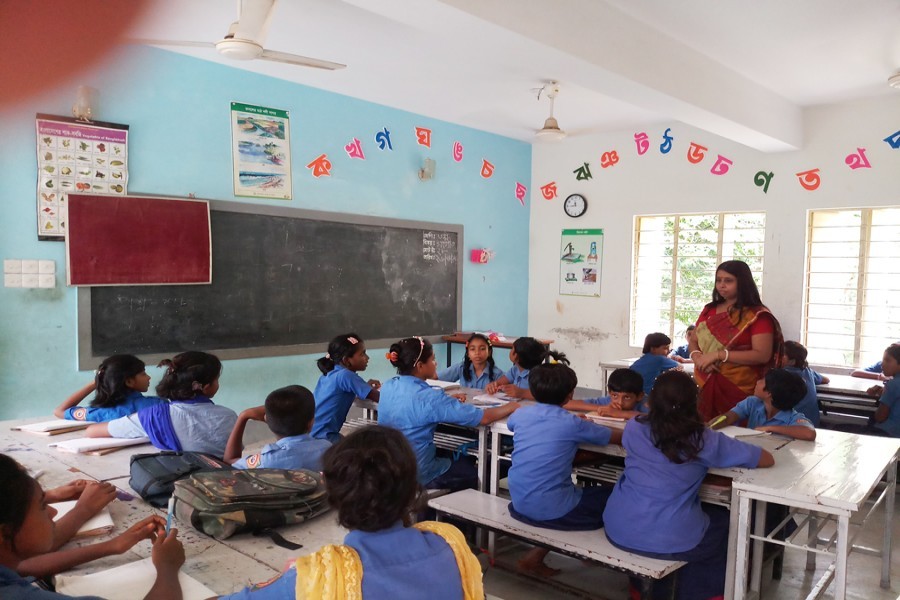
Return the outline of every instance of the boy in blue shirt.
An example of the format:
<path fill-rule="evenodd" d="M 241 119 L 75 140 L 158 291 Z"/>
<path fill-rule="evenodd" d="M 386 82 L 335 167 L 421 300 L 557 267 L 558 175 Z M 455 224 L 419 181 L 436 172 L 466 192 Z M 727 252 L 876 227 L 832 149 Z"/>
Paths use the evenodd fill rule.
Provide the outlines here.
<path fill-rule="evenodd" d="M 771 369 L 763 379 L 758 380 L 754 392 L 756 396 L 750 396 L 741 401 L 730 411 L 709 421 L 711 427 L 723 427 L 747 419 L 747 428 L 783 435 L 800 440 L 813 441 L 816 437 L 815 428 L 806 417 L 793 409 L 806 393 L 806 385 L 801 377 L 784 369 Z"/>
<path fill-rule="evenodd" d="M 671 351 L 668 357 L 679 363 L 691 363 L 693 362 L 690 356 L 689 345 L 695 329 L 695 325 L 691 324 L 686 328 L 685 335 L 685 339 L 688 343 L 682 345 Z"/>
<path fill-rule="evenodd" d="M 591 411 L 602 416 L 625 419 L 629 419 L 647 412 L 643 387 L 643 379 L 640 374 L 630 368 L 620 368 L 613 371 L 608 378 L 607 385 L 608 396 L 603 397 L 569 401 L 562 407 L 568 410 Z"/>
<path fill-rule="evenodd" d="M 600 445 L 621 442 L 621 432 L 598 425 L 568 412 L 561 406 L 570 401 L 577 383 L 577 377 L 573 370 L 563 363 L 539 365 L 530 370 L 529 387 L 538 404 L 521 408 L 508 418 L 508 428 L 514 432 L 514 446 L 508 480 L 512 501 L 509 506 L 511 516 L 528 524 L 560 530 L 593 530 L 603 526 L 602 516 L 611 488 L 601 486 L 581 488 L 574 484 L 571 477 L 573 460 L 580 443 Z M 543 576 L 552 576 L 559 572 L 544 564 L 543 560 L 549 551 L 543 548 L 535 548 L 519 561 L 519 569 Z"/>
<path fill-rule="evenodd" d="M 310 434 L 315 415 L 315 401 L 311 392 L 303 386 L 291 385 L 274 391 L 267 396 L 264 405 L 244 410 L 239 416 L 226 445 L 224 460 L 236 468 L 244 469 L 261 468 L 322 470 L 322 455 L 332 445 L 328 440 L 312 438 Z M 249 420 L 263 421 L 277 437 L 277 441 L 264 447 L 261 452 L 241 458 L 243 447 L 242 440 L 246 425 Z"/>
<path fill-rule="evenodd" d="M 671 339 L 665 334 L 657 332 L 646 335 L 642 351 L 643 355 L 632 364 L 630 368 L 642 376 L 644 385 L 643 390 L 644 394 L 649 394 L 657 377 L 669 369 L 680 368 L 680 364 L 668 357 L 670 349 Z"/>

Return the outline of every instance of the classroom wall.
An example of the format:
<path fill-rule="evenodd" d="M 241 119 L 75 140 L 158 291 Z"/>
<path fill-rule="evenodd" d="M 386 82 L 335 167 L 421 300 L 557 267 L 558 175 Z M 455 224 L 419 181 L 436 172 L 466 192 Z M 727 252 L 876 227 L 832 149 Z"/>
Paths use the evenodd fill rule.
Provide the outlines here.
<path fill-rule="evenodd" d="M 19 105 L 0 107 L 0 163 L 5 168 L 0 184 L 4 214 L 0 224 L 0 258 L 55 259 L 58 281 L 56 289 L 0 289 L 0 420 L 47 414 L 70 393 L 88 382 L 93 374 L 76 370 L 76 292 L 65 286 L 63 243 L 37 241 L 35 200 L 37 174 L 34 119 L 37 112 L 69 116 L 79 83 L 100 89 L 96 119 L 130 125 L 129 193 L 186 196 L 428 221 L 464 224 L 464 249 L 490 247 L 496 255 L 488 265 L 463 264 L 463 328 L 522 334 L 527 327 L 528 237 L 529 210 L 515 198 L 516 181 L 530 187 L 531 148 L 529 144 L 316 89 L 156 49 L 129 46 L 90 73 Z M 292 202 L 233 197 L 230 122 L 231 100 L 290 110 L 293 174 Z M 296 382 L 313 388 L 318 376 L 313 355 L 226 361 L 217 400 L 237 410 L 260 403 L 271 389 Z M 371 349 L 367 376 L 385 380 L 393 374 L 382 349 Z M 304 166 L 325 151 L 333 161 L 332 176 L 315 179 Z M 384 126 L 392 132 L 393 152 L 379 152 L 371 137 Z M 367 160 L 350 160 L 342 148 L 355 136 L 362 140 Z M 416 175 L 426 155 L 436 161 L 435 180 L 421 183 Z M 415 145 L 415 126 L 432 128 L 432 148 Z M 497 166 L 490 180 L 480 176 L 482 157 Z M 462 163 L 452 160 L 452 143 L 459 140 L 464 148 Z M 155 386 L 162 371 L 148 368 Z M 353 240 L 335 240 L 335 251 Z M 357 333 L 366 336 L 365 323 L 360 323 Z M 505 354 L 498 363 L 508 366 Z M 437 349 L 443 365 L 443 347 Z"/>
<path fill-rule="evenodd" d="M 570 355 L 582 385 L 599 385 L 599 361 L 640 355 L 640 347 L 628 345 L 635 215 L 731 210 L 767 212 L 763 299 L 781 322 L 787 339 L 800 339 L 807 214 L 811 208 L 900 205 L 900 153 L 882 140 L 900 129 L 900 93 L 839 105 L 810 108 L 805 111 L 805 143 L 800 151 L 776 154 L 765 154 L 676 122 L 600 135 L 570 137 L 558 144 L 534 144 L 532 175 L 532 214 L 530 240 L 529 333 L 557 340 L 554 346 Z M 558 295 L 560 232 L 563 228 L 603 228 L 604 234 L 600 299 Z M 562 200 L 574 192 L 585 194 L 590 206 L 585 216 L 575 219 L 563 215 Z M 819 167 L 822 182 L 816 191 L 805 191 L 794 174 Z M 850 170 L 844 157 L 864 147 L 873 168 Z M 699 164 L 688 163 L 686 156 L 691 141 L 709 148 L 705 159 Z M 728 173 L 718 176 L 709 173 L 719 153 L 734 162 Z M 752 183 L 759 170 L 775 172 L 767 193 Z M 649 135 L 650 150 L 639 157 L 633 135 L 642 131 Z M 559 197 L 549 201 L 542 198 L 539 187 L 556 180 Z M 594 178 L 577 182 L 573 171 L 587 161 Z M 659 148 L 666 127 L 674 138 L 672 151 L 663 155 Z M 601 169 L 601 155 L 616 150 L 620 162 Z"/>

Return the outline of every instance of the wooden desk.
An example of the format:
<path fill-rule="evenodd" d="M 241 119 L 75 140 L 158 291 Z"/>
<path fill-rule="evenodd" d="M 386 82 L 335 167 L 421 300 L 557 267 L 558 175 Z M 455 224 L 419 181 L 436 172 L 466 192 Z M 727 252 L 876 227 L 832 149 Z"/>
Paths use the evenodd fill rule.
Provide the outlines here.
<path fill-rule="evenodd" d="M 452 366 L 452 344 L 461 344 L 465 345 L 473 332 L 455 332 L 457 333 L 442 336 L 441 339 L 446 342 L 447 367 Z M 504 339 L 496 341 L 491 341 L 492 348 L 512 348 L 514 343 L 518 338 L 505 337 Z M 538 339 L 539 342 L 543 344 L 546 349 L 549 349 L 550 345 L 555 340 L 550 340 Z"/>
<path fill-rule="evenodd" d="M 878 400 L 866 393 L 867 389 L 880 383 L 870 379 L 852 377 L 847 375 L 828 375 L 829 383 L 816 386 L 819 404 L 828 421 L 839 422 L 858 422 L 868 420 L 877 409 Z"/>
<path fill-rule="evenodd" d="M 628 368 L 640 357 L 633 357 L 635 358 L 618 359 L 599 362 L 601 381 L 601 387 L 602 395 L 606 395 L 607 389 L 607 383 L 609 374 L 613 371 L 620 368 Z M 692 362 L 690 363 L 680 363 L 680 367 L 689 374 L 693 374 L 694 366 Z"/>

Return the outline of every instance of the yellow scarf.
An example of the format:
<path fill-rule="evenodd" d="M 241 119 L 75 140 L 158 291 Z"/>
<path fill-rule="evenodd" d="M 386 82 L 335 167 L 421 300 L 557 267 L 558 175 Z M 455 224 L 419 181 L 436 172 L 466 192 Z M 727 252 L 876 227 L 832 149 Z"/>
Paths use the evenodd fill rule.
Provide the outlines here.
<path fill-rule="evenodd" d="M 355 550 L 348 546 L 340 545 L 328 545 L 311 555 L 298 558 L 296 562 L 297 575 L 296 580 L 296 600 L 362 600 L 361 584 L 363 573 L 361 561 Z M 445 540 L 453 551 L 461 577 L 464 600 L 484 600 L 484 594 L 480 564 L 470 550 L 462 533 L 454 526 L 444 523 L 430 521 L 414 524 L 416 529 L 437 534 Z"/>

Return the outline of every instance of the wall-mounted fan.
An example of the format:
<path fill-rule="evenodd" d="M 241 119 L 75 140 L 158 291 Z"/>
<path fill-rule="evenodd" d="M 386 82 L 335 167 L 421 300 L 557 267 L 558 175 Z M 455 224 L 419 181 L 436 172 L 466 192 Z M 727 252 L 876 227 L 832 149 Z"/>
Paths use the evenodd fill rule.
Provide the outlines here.
<path fill-rule="evenodd" d="M 231 24 L 224 38 L 216 42 L 185 41 L 152 39 L 133 39 L 133 42 L 150 45 L 187 47 L 214 48 L 225 57 L 238 60 L 248 60 L 257 59 L 328 70 L 344 69 L 346 65 L 329 61 L 265 49 L 263 46 L 277 0 L 237 0 L 238 10 L 238 20 Z"/>

